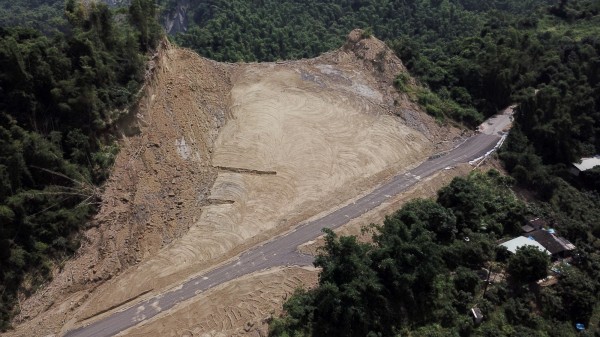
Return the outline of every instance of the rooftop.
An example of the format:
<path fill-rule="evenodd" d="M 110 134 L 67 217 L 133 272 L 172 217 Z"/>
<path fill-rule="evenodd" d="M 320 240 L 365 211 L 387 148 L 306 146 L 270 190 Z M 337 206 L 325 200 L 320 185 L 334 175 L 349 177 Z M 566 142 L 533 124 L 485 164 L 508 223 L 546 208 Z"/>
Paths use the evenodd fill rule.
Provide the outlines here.
<path fill-rule="evenodd" d="M 538 217 L 535 218 L 530 220 L 529 221 L 529 226 L 531 226 L 534 230 L 537 229 L 541 229 L 547 226 L 548 226 L 548 224 L 545 220 Z"/>
<path fill-rule="evenodd" d="M 522 236 L 513 239 L 505 242 L 499 245 L 506 247 L 511 253 L 516 253 L 517 249 L 518 249 L 524 246 L 533 246 L 537 248 L 537 249 L 550 255 L 550 252 L 543 246 L 538 242 L 532 239 Z"/>
<path fill-rule="evenodd" d="M 471 308 L 471 314 L 475 317 L 473 318 L 479 319 L 483 318 L 483 316 L 482 311 L 477 307 L 473 307 L 475 308 Z"/>
<path fill-rule="evenodd" d="M 550 230 L 536 230 L 527 234 L 528 236 L 539 243 L 548 250 L 551 254 L 555 254 L 570 250 L 575 249 L 574 245 L 564 238 L 558 237 Z"/>
<path fill-rule="evenodd" d="M 535 228 L 529 225 L 525 225 L 521 227 L 523 232 L 526 233 L 527 233 L 531 232 L 535 230 Z"/>
<path fill-rule="evenodd" d="M 597 156 L 586 158 L 582 158 L 580 163 L 573 163 L 574 166 L 580 171 L 585 171 L 600 165 L 600 155 L 595 155 Z"/>

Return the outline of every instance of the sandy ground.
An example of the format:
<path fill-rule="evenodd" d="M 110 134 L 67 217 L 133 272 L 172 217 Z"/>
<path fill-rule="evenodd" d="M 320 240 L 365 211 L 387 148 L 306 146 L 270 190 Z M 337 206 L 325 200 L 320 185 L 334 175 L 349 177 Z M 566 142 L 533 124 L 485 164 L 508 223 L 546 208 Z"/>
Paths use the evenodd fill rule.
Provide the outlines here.
<path fill-rule="evenodd" d="M 230 282 L 225 285 L 208 291 L 203 296 L 199 296 L 148 322 L 142 326 L 125 331 L 119 336 L 129 336 L 133 337 L 157 335 L 164 336 L 240 336 L 265 336 L 268 329 L 268 321 L 270 317 L 278 317 L 282 311 L 282 304 L 294 290 L 301 287 L 309 288 L 317 284 L 319 269 L 285 268 L 276 269 L 250 275 Z M 408 191 L 395 197 L 390 201 L 356 219 L 335 231 L 340 235 L 356 235 L 363 241 L 370 241 L 370 234 L 360 230 L 371 223 L 381 224 L 386 215 L 393 213 L 405 203 L 416 198 L 435 198 L 439 189 L 449 183 L 454 177 L 468 174 L 473 168 L 466 163 L 451 170 L 443 171 L 430 177 Z M 324 240 L 320 238 L 301 247 L 301 252 L 316 253 L 318 248 L 322 246 Z"/>
<path fill-rule="evenodd" d="M 148 87 L 139 109 L 139 134 L 124 137 L 122 149 L 103 196 L 103 206 L 78 255 L 57 271 L 53 281 L 33 297 L 22 301 L 22 313 L 16 321 L 18 327 L 9 336 L 40 336 L 66 330 L 91 317 L 95 319 L 133 299 L 149 296 L 228 259 L 248 248 L 318 213 L 326 212 L 374 186 L 383 180 L 420 162 L 433 153 L 452 145 L 459 137 L 458 130 L 441 127 L 405 97 L 397 94 L 392 84 L 395 76 L 406 69 L 383 43 L 373 38 L 360 40 L 354 32 L 343 48 L 311 60 L 262 64 L 223 64 L 204 59 L 186 50 L 167 48 L 156 59 L 156 75 Z"/>
<path fill-rule="evenodd" d="M 211 290 L 204 295 L 180 305 L 168 314 L 152 320 L 142 326 L 135 327 L 120 334 L 119 336 L 139 337 L 146 336 L 190 336 L 237 336 L 241 335 L 250 336 L 266 336 L 268 319 L 281 315 L 283 303 L 296 289 L 303 288 L 307 289 L 316 285 L 318 280 L 318 271 L 313 268 L 278 268 L 245 276 Z"/>
<path fill-rule="evenodd" d="M 360 107 L 352 101 L 335 96 L 326 90 L 319 90 L 314 83 L 303 81 L 296 71 L 275 68 L 262 70 L 259 77 L 254 71 L 245 71 L 232 89 L 233 119 L 223 129 L 217 140 L 213 161 L 216 165 L 275 171 L 277 175 L 248 175 L 233 173 L 220 173 L 211 192 L 214 197 L 235 200 L 234 204 L 209 209 L 204 215 L 205 222 L 213 222 L 215 228 L 239 235 L 242 239 L 253 236 L 263 230 L 280 226 L 280 222 L 291 224 L 324 209 L 324 205 L 334 206 L 353 196 L 369 177 L 392 168 L 400 170 L 423 159 L 431 150 L 431 145 L 420 133 L 405 126 L 398 118 L 381 113 L 366 113 L 367 105 Z M 335 203 L 324 201 L 333 197 Z"/>
<path fill-rule="evenodd" d="M 423 160 L 433 152 L 432 142 L 419 132 L 404 125 L 401 119 L 389 114 L 378 105 L 384 103 L 377 81 L 371 73 L 364 74 L 355 71 L 356 67 L 335 67 L 336 77 L 320 70 L 329 68 L 323 59 L 323 64 L 313 61 L 318 67 L 302 62 L 279 64 L 259 64 L 241 65 L 232 70 L 231 116 L 217 136 L 212 157 L 213 165 L 233 169 L 253 170 L 253 174 L 221 170 L 210 192 L 210 199 L 233 201 L 207 207 L 198 220 L 182 237 L 130 272 L 107 284 L 92 298 L 91 305 L 80 311 L 81 317 L 88 317 L 149 290 L 159 290 L 190 276 L 206 267 L 206 262 L 226 258 L 243 244 L 264 233 L 282 231 L 315 214 L 338 205 L 379 181 L 373 178 L 382 173 L 397 172 Z M 277 174 L 259 174 L 263 171 Z"/>

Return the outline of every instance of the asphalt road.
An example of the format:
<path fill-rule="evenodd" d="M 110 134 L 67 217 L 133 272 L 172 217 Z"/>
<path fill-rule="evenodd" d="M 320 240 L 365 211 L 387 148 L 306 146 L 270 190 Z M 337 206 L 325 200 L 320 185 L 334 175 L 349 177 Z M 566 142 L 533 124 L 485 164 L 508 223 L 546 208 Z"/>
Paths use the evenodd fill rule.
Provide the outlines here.
<path fill-rule="evenodd" d="M 452 150 L 432 157 L 407 173 L 396 176 L 361 198 L 319 219 L 301 224 L 291 231 L 268 241 L 243 253 L 238 259 L 189 280 L 178 287 L 97 321 L 66 333 L 67 337 L 100 337 L 111 336 L 151 318 L 166 310 L 211 288 L 250 273 L 278 266 L 291 265 L 311 265 L 314 257 L 298 253 L 297 246 L 321 236 L 323 228 L 336 228 L 378 206 L 390 198 L 404 191 L 422 179 L 438 171 L 461 163 L 465 163 L 481 157 L 493 149 L 500 142 L 503 130 L 509 127 L 512 109 L 507 109 L 504 114 L 490 119 L 480 127 L 480 133 L 469 138 Z"/>

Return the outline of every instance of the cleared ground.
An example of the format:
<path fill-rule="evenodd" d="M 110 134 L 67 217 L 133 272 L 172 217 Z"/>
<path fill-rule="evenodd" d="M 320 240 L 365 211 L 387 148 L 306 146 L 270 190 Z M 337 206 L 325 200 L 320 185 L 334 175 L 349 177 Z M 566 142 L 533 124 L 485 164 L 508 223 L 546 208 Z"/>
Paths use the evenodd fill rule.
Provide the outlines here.
<path fill-rule="evenodd" d="M 271 316 L 280 314 L 285 300 L 298 288 L 307 288 L 316 285 L 318 277 L 318 271 L 311 268 L 279 268 L 252 274 L 230 282 L 214 289 L 201 296 L 182 305 L 168 315 L 153 320 L 142 326 L 133 328 L 120 335 L 133 337 L 152 336 L 162 336 L 166 337 L 175 336 L 237 336 L 241 335 L 258 336 L 265 336 L 268 321 Z"/>
<path fill-rule="evenodd" d="M 423 160 L 433 152 L 433 144 L 419 132 L 404 125 L 400 118 L 392 116 L 371 101 L 382 103 L 369 87 L 370 81 L 357 73 L 340 73 L 331 79 L 301 62 L 294 64 L 243 65 L 232 70 L 232 80 L 230 116 L 217 137 L 212 156 L 212 165 L 231 169 L 220 171 L 209 194 L 209 199 L 229 202 L 206 207 L 200 217 L 183 236 L 131 272 L 106 286 L 93 300 L 94 305 L 85 310 L 83 316 L 87 317 L 150 289 L 160 289 L 183 279 L 200 270 L 204 262 L 227 256 L 237 247 L 261 234 L 286 229 L 304 219 L 335 206 L 359 193 L 382 178 L 382 174 L 397 172 Z M 348 79 L 349 89 L 343 91 L 338 88 L 341 76 Z M 354 91 L 353 87 L 368 88 L 366 97 Z M 235 169 L 251 170 L 255 173 L 237 173 Z M 309 80 L 302 73 L 314 74 Z M 330 79 L 336 86 L 328 86 Z M 273 171 L 277 174 L 260 174 Z M 315 72 L 320 75 L 317 83 Z"/>
<path fill-rule="evenodd" d="M 29 317 L 21 317 L 24 324 L 9 335 L 26 336 L 63 332 L 87 318 L 96 318 L 132 299 L 159 293 L 165 288 L 224 261 L 249 247 L 306 219 L 330 210 L 394 174 L 405 170 L 459 139 L 457 131 L 441 127 L 395 91 L 392 84 L 395 76 L 405 68 L 381 42 L 374 39 L 358 40 L 355 35 L 344 48 L 315 59 L 291 62 L 263 64 L 221 64 L 201 58 L 185 50 L 169 49 L 160 61 L 160 71 L 139 115 L 143 121 L 140 135 L 126 137 L 100 215 L 122 212 L 130 218 L 111 217 L 94 229 L 102 239 L 110 235 L 105 228 L 123 226 L 105 245 L 87 244 L 79 257 L 65 267 L 35 300 L 24 301 L 23 306 Z M 124 273 L 110 272 L 109 257 L 119 262 L 118 269 L 126 269 Z M 111 253 L 97 255 L 99 246 Z M 120 261 L 122 252 L 132 256 Z M 76 280 L 77 287 L 67 284 Z"/>
<path fill-rule="evenodd" d="M 204 337 L 247 336 L 266 336 L 269 318 L 280 315 L 283 303 L 297 288 L 309 288 L 317 283 L 319 269 L 290 268 L 276 268 L 263 272 L 252 274 L 227 283 L 192 299 L 171 310 L 167 314 L 151 320 L 142 325 L 123 332 L 120 336 L 149 336 L 156 332 L 161 336 L 200 336 Z M 423 181 L 406 192 L 393 198 L 388 202 L 341 227 L 336 232 L 342 235 L 355 235 L 368 242 L 370 234 L 363 234 L 362 229 L 368 223 L 381 223 L 386 215 L 398 209 L 406 202 L 415 198 L 424 198 L 435 197 L 438 189 L 450 182 L 452 178 L 466 174 L 472 170 L 472 165 L 464 164 L 450 170 L 444 170 Z M 324 241 L 320 238 L 303 246 L 300 251 L 314 254 Z"/>

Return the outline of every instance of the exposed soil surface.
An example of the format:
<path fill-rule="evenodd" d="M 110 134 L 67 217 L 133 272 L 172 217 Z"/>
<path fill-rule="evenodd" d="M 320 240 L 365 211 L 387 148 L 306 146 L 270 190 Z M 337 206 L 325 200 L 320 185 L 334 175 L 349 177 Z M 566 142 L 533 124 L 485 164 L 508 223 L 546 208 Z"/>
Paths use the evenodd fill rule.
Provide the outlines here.
<path fill-rule="evenodd" d="M 305 268 L 294 267 L 290 268 L 278 268 L 263 272 L 248 275 L 211 290 L 203 296 L 198 296 L 192 300 L 179 306 L 168 315 L 163 315 L 141 326 L 136 327 L 124 332 L 119 336 L 190 336 L 267 336 L 269 318 L 280 316 L 283 303 L 296 289 L 313 287 L 318 282 L 318 271 L 313 268 Z"/>
<path fill-rule="evenodd" d="M 393 87 L 393 78 L 406 68 L 382 42 L 374 38 L 360 39 L 360 32 L 354 31 L 343 48 L 314 59 L 262 64 L 224 64 L 201 58 L 191 51 L 165 46 L 155 59 L 153 78 L 149 80 L 135 120 L 128 129 L 139 129 L 138 134 L 124 133 L 120 152 L 103 196 L 100 212 L 84 235 L 79 253 L 56 271 L 53 281 L 30 298 L 21 300 L 21 313 L 14 322 L 17 328 L 10 336 L 41 336 L 67 330 L 82 320 L 101 315 L 134 299 L 159 293 L 191 276 L 216 265 L 312 216 L 332 209 L 391 176 L 419 163 L 434 153 L 450 147 L 461 137 L 458 130 L 440 126 L 405 97 L 398 94 Z M 235 282 L 249 291 L 234 296 L 228 285 L 212 292 L 224 294 L 222 299 L 241 298 L 237 304 L 248 306 L 247 298 L 273 309 L 281 305 L 276 295 L 289 292 L 289 287 L 271 291 L 273 299 L 266 295 L 248 297 L 260 276 L 255 275 Z M 208 333 L 212 329 L 238 333 L 239 325 L 222 322 L 216 325 L 192 325 Z M 249 321 L 257 322 L 265 309 L 260 309 Z M 211 321 L 207 310 L 197 322 Z M 175 317 L 186 311 L 176 308 Z M 199 295 L 198 301 L 208 301 Z"/>
<path fill-rule="evenodd" d="M 198 296 L 163 315 L 140 326 L 124 332 L 120 336 L 149 336 L 155 333 L 161 336 L 200 336 L 204 337 L 247 336 L 267 336 L 269 317 L 277 317 L 281 314 L 283 302 L 298 288 L 309 288 L 317 284 L 319 269 L 285 268 L 277 268 L 268 271 L 249 275 L 208 291 L 202 296 Z M 361 241 L 369 241 L 371 234 L 361 232 L 364 226 L 371 223 L 380 224 L 385 217 L 401 207 L 405 203 L 416 198 L 431 198 L 436 196 L 437 190 L 450 182 L 454 177 L 466 174 L 472 170 L 472 165 L 465 164 L 449 170 L 442 171 L 428 178 L 418 185 L 377 208 L 350 222 L 336 231 L 339 235 L 357 235 Z M 322 246 L 324 240 L 320 238 L 314 242 L 309 243 L 301 248 L 302 252 L 316 253 L 318 248 Z"/>

